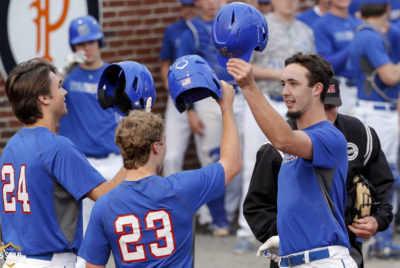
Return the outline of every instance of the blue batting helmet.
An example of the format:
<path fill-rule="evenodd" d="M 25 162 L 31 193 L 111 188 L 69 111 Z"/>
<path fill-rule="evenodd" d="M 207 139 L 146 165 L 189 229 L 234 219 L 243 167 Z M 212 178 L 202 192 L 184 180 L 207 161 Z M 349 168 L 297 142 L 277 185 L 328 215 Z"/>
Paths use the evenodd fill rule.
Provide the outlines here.
<path fill-rule="evenodd" d="M 104 36 L 97 21 L 93 16 L 87 15 L 88 16 L 79 17 L 71 21 L 69 29 L 69 42 L 72 50 L 74 51 L 74 45 L 85 42 L 91 41 L 100 40 L 100 46 L 104 46 Z"/>
<path fill-rule="evenodd" d="M 188 55 L 179 58 L 172 64 L 168 73 L 168 84 L 171 97 L 175 106 L 179 112 L 185 111 L 190 104 L 210 96 L 220 99 L 222 96 L 221 84 L 215 73 L 215 72 L 203 58 L 197 55 Z"/>
<path fill-rule="evenodd" d="M 248 62 L 249 61 L 253 50 L 262 51 L 265 49 L 268 39 L 268 29 L 265 16 L 255 8 L 248 4 L 238 2 L 234 2 L 221 8 L 214 19 L 212 29 L 212 37 L 214 44 L 218 51 L 218 60 L 221 66 L 225 67 L 229 58 L 240 58 Z"/>
<path fill-rule="evenodd" d="M 181 4 L 184 5 L 194 5 L 194 0 L 181 0 Z"/>
<path fill-rule="evenodd" d="M 125 61 L 119 63 L 111 64 L 102 72 L 98 86 L 98 100 L 103 109 L 106 109 L 111 107 L 123 116 L 128 115 L 130 110 L 135 109 L 145 109 L 147 101 L 151 96 L 152 100 L 151 106 L 154 105 L 156 97 L 156 91 L 153 78 L 150 72 L 144 65 L 131 61 Z"/>

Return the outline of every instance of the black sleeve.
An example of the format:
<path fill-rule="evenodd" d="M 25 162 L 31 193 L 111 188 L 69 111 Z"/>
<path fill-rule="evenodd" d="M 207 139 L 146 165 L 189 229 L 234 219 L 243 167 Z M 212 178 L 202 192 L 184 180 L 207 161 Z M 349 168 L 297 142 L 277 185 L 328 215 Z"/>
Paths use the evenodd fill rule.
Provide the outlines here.
<path fill-rule="evenodd" d="M 377 198 L 381 205 L 373 216 L 376 218 L 378 225 L 378 231 L 382 231 L 387 229 L 393 217 L 392 211 L 392 207 L 390 204 L 391 189 L 394 182 L 394 179 L 391 170 L 384 154 L 381 148 L 380 142 L 378 137 L 374 129 L 370 127 L 372 137 L 373 141 L 373 149 L 370 160 L 366 164 L 362 170 L 362 174 L 368 179 L 375 189 Z"/>
<path fill-rule="evenodd" d="M 282 161 L 282 157 L 278 151 L 270 144 L 265 144 L 257 151 L 256 161 L 250 183 L 248 192 L 244 201 L 243 208 L 244 215 L 254 235 L 260 242 L 264 242 L 272 236 L 278 234 L 276 222 L 277 208 L 277 189 L 278 175 Z"/>

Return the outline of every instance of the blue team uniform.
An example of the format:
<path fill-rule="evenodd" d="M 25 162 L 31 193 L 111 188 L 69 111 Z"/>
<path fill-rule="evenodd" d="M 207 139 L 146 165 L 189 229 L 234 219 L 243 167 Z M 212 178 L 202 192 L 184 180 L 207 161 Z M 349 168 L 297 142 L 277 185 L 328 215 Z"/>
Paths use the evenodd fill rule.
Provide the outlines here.
<path fill-rule="evenodd" d="M 181 38 L 182 32 L 186 30 L 187 28 L 186 20 L 181 20 L 177 22 L 168 26 L 165 32 L 162 47 L 160 53 L 160 57 L 163 61 L 164 60 L 174 61 L 177 57 L 176 53 L 180 46 L 181 42 Z"/>
<path fill-rule="evenodd" d="M 63 117 L 60 122 L 59 131 L 60 135 L 68 137 L 74 144 L 78 146 L 87 157 L 101 158 L 105 158 L 111 153 L 115 153 L 119 154 L 119 148 L 114 144 L 115 130 L 117 123 L 114 113 L 111 109 L 103 110 L 97 100 L 97 86 L 102 72 L 108 65 L 102 65 L 104 66 L 96 70 L 85 70 L 78 66 L 68 75 L 63 85 L 68 92 L 66 96 L 66 102 L 68 114 Z"/>
<path fill-rule="evenodd" d="M 312 7 L 314 8 L 310 8 L 300 13 L 296 18 L 301 21 L 308 25 L 309 27 L 313 28 L 313 27 L 315 23 L 322 15 L 323 14 L 318 14 L 316 10 L 316 6 Z"/>
<path fill-rule="evenodd" d="M 182 34 L 181 40 L 181 44 L 177 52 L 177 57 L 179 57 L 191 54 L 196 54 L 202 57 L 207 60 L 208 64 L 214 69 L 218 78 L 232 84 L 234 83 L 233 77 L 228 73 L 227 69 L 223 67 L 218 63 L 217 56 L 217 50 L 214 45 L 211 38 L 211 34 L 213 21 L 205 21 L 198 17 L 196 17 L 189 22 L 189 28 L 195 28 L 194 31 L 189 29 L 185 30 Z"/>
<path fill-rule="evenodd" d="M 396 27 L 392 26 L 386 36 L 389 47 L 386 47 L 382 36 L 373 30 L 371 29 L 364 29 L 356 33 L 353 41 L 351 45 L 351 52 L 349 66 L 349 70 L 351 71 L 355 78 L 358 91 L 358 99 L 374 101 L 386 101 L 374 90 L 367 92 L 364 87 L 364 82 L 366 75 L 361 71 L 360 60 L 361 57 L 366 57 L 374 69 L 376 69 L 384 64 L 391 63 L 395 64 L 400 58 L 400 50 L 395 47 L 398 43 L 400 38 L 400 30 Z M 384 84 L 378 75 L 375 76 L 375 81 L 378 87 L 390 98 L 397 99 L 399 92 L 399 85 L 391 86 Z"/>
<path fill-rule="evenodd" d="M 347 159 L 347 143 L 342 133 L 327 121 L 322 121 L 303 130 L 312 140 L 313 160 L 306 160 L 298 157 L 285 154 L 284 159 L 278 177 L 278 204 L 277 224 L 280 241 L 280 255 L 284 256 L 303 251 L 323 247 L 337 245 L 350 248 L 344 218 L 344 214 L 346 203 L 346 180 L 348 164 Z M 325 201 L 316 176 L 317 172 L 325 182 L 328 193 L 334 204 L 333 214 Z"/>
<path fill-rule="evenodd" d="M 390 19 L 393 22 L 399 22 L 400 20 L 400 1 L 398 0 L 391 0 L 391 4 Z"/>
<path fill-rule="evenodd" d="M 91 166 L 79 149 L 66 138 L 54 134 L 48 129 L 43 127 L 27 128 L 23 127 L 10 139 L 2 154 L 0 164 L 2 171 L 1 180 L 3 192 L 3 208 L 1 212 L 1 225 L 4 244 L 11 243 L 20 247 L 22 254 L 30 256 L 62 252 L 72 252 L 77 253 L 83 236 L 82 231 L 81 199 L 95 187 L 105 181 L 101 175 Z"/>
<path fill-rule="evenodd" d="M 179 172 L 165 178 L 155 175 L 150 176 L 137 181 L 125 181 L 97 201 L 92 211 L 90 222 L 80 250 L 79 255 L 87 261 L 96 265 L 106 265 L 111 248 L 118 267 L 177 267 L 192 267 L 193 259 L 190 253 L 192 249 L 192 218 L 200 206 L 209 201 L 223 195 L 225 188 L 225 175 L 223 167 L 219 162 L 198 170 Z"/>
<path fill-rule="evenodd" d="M 314 32 L 317 52 L 327 60 L 329 61 L 333 68 L 336 76 L 340 76 L 348 78 L 352 78 L 350 74 L 346 69 L 346 64 L 349 56 L 350 48 L 350 43 L 353 38 L 355 29 L 361 22 L 360 20 L 355 18 L 350 15 L 346 18 L 336 16 L 328 12 L 317 21 L 314 26 Z"/>

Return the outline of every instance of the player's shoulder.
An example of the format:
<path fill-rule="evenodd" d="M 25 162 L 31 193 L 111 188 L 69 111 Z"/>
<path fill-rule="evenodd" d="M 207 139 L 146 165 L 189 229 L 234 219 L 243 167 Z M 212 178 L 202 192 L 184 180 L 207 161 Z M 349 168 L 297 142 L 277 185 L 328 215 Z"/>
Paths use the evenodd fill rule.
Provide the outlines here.
<path fill-rule="evenodd" d="M 360 138 L 366 135 L 367 129 L 367 127 L 362 121 L 355 117 L 347 115 L 340 114 L 339 113 L 336 121 L 335 124 L 338 129 L 345 135 L 347 139 L 356 137 Z"/>
<path fill-rule="evenodd" d="M 175 31 L 183 29 L 187 27 L 187 23 L 186 20 L 182 19 L 180 20 L 179 20 L 171 24 L 166 28 L 166 32 L 170 33 Z"/>

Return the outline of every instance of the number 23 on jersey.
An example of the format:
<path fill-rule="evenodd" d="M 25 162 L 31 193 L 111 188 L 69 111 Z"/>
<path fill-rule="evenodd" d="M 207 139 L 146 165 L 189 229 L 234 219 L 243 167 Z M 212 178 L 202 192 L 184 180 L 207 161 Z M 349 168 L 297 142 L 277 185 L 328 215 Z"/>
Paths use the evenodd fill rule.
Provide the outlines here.
<path fill-rule="evenodd" d="M 147 259 L 145 247 L 149 247 L 150 253 L 156 258 L 160 258 L 167 257 L 173 253 L 176 247 L 171 218 L 169 213 L 165 210 L 149 211 L 144 218 L 145 226 L 146 230 L 154 230 L 157 241 L 146 244 L 141 244 L 140 242 L 142 235 L 140 220 L 136 215 L 132 214 L 120 215 L 115 219 L 114 224 L 115 233 L 120 235 L 118 239 L 119 247 L 123 262 L 131 262 L 142 261 Z M 126 233 L 125 229 L 126 227 L 130 227 L 131 231 Z M 160 222 L 161 228 L 156 227 L 156 222 Z M 161 245 L 160 241 L 164 241 Z"/>

